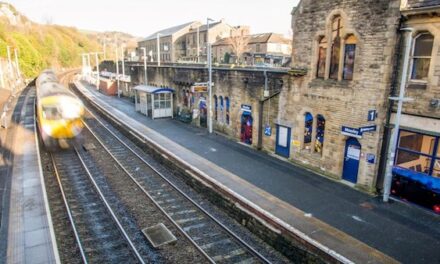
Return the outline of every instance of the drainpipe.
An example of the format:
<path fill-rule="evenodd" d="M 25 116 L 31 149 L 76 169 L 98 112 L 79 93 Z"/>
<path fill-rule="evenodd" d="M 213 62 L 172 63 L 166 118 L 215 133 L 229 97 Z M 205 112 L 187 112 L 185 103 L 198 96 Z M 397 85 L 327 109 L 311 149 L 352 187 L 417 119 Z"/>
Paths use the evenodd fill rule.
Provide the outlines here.
<path fill-rule="evenodd" d="M 394 106 L 395 105 L 393 100 L 389 100 L 389 106 L 387 110 L 386 121 L 384 128 L 385 128 L 384 133 L 383 140 L 381 148 L 380 157 L 385 157 L 389 150 L 389 146 L 391 134 L 391 130 L 390 126 L 391 122 L 391 117 Z M 396 88 L 398 84 L 399 70 L 399 65 L 401 65 L 402 58 L 400 55 L 402 51 L 403 42 L 403 38 L 399 38 L 396 51 L 396 59 L 393 66 L 393 74 L 391 84 L 390 96 L 394 96 L 396 92 Z M 378 177 L 376 181 L 376 192 L 381 193 L 383 189 L 383 183 L 385 175 L 386 163 L 386 158 L 381 158 L 379 164 Z M 399 28 L 401 28 L 402 23 L 400 23 Z"/>
<path fill-rule="evenodd" d="M 400 121 L 401 114 L 404 101 L 409 101 L 409 99 L 404 97 L 405 89 L 406 85 L 408 68 L 410 51 L 411 51 L 412 36 L 411 34 L 413 29 L 409 28 L 401 29 L 406 32 L 406 44 L 403 65 L 401 80 L 399 96 L 394 98 L 392 97 L 389 99 L 398 101 L 398 107 L 395 119 L 395 124 L 393 132 L 391 136 L 389 149 L 390 148 L 386 166 L 386 172 L 384 182 L 384 186 L 383 201 L 388 202 L 389 197 L 391 188 L 392 178 L 392 170 L 394 163 L 396 144 L 397 146 L 397 139 L 399 131 Z"/>
<path fill-rule="evenodd" d="M 260 150 L 262 149 L 263 141 L 263 113 L 264 103 L 268 100 L 280 94 L 282 92 L 280 91 L 273 93 L 275 94 L 269 95 L 268 82 L 267 71 L 264 71 L 265 83 L 264 93 L 263 97 L 264 98 L 259 101 L 259 117 L 258 124 L 259 122 L 258 131 L 258 138 L 257 149 Z"/>

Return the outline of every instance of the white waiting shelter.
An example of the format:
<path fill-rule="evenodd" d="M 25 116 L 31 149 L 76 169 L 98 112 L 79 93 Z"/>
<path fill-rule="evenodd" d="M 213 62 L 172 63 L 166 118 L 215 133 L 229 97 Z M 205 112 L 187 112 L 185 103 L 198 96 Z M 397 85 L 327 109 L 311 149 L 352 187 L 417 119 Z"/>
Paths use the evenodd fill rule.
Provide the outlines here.
<path fill-rule="evenodd" d="M 173 94 L 174 90 L 170 88 L 164 88 L 144 85 L 140 85 L 133 88 L 135 92 L 135 103 L 136 111 L 151 117 L 153 119 L 158 118 L 169 117 L 173 117 Z"/>

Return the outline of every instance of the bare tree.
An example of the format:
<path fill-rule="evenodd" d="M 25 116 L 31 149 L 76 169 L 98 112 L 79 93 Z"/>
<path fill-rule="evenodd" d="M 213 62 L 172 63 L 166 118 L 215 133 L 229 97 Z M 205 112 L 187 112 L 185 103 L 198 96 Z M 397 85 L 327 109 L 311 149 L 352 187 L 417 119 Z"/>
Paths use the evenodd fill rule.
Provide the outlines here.
<path fill-rule="evenodd" d="M 228 44 L 231 45 L 232 49 L 233 52 L 236 57 L 235 59 L 235 63 L 238 63 L 240 60 L 243 53 L 247 52 L 249 47 L 248 46 L 249 41 L 249 37 L 240 35 L 238 36 L 233 36 L 228 39 Z"/>

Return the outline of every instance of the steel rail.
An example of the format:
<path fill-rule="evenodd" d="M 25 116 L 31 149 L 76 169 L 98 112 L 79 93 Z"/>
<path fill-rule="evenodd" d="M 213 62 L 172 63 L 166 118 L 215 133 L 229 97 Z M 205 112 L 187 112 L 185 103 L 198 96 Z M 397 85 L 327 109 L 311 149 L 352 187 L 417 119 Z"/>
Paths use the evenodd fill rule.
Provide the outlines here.
<path fill-rule="evenodd" d="M 140 254 L 136 248 L 121 224 L 116 215 L 107 201 L 107 200 L 96 182 L 93 177 L 84 161 L 76 147 L 74 147 L 74 150 L 78 157 L 89 178 L 93 184 L 94 187 L 97 191 L 101 199 L 104 203 L 106 207 L 106 208 L 111 215 L 113 219 L 116 223 L 120 231 L 125 238 L 129 244 L 132 250 L 135 254 L 140 263 L 145 264 Z"/>
<path fill-rule="evenodd" d="M 242 245 L 253 255 L 265 263 L 271 263 L 270 261 L 258 252 L 251 246 L 243 240 L 217 219 L 204 209 L 197 203 L 192 199 L 178 187 L 169 180 L 151 164 L 138 154 L 129 146 L 124 142 L 101 122 L 90 110 L 86 108 L 89 113 L 97 120 L 100 125 L 104 128 L 114 137 L 129 150 L 138 158 L 164 180 L 179 193 L 195 206 L 203 213 L 216 223 L 220 227 L 224 230 L 234 239 Z M 88 125 L 83 121 L 85 125 L 92 134 L 105 149 L 113 158 L 118 164 L 122 168 L 132 177 L 119 162 L 110 152 L 99 139 L 92 131 Z M 140 185 L 139 187 L 146 192 Z M 187 237 L 189 236 L 183 231 Z M 139 185 L 135 179 L 134 181 Z"/>
<path fill-rule="evenodd" d="M 73 218 L 71 210 L 67 201 L 67 199 L 61 181 L 60 176 L 58 172 L 55 160 L 52 153 L 50 153 L 50 155 L 55 174 L 63 199 L 64 204 L 66 208 L 69 219 L 70 222 L 80 251 L 83 262 L 83 263 L 87 264 L 88 262 L 80 239 L 79 234 L 76 228 L 75 222 Z"/>
<path fill-rule="evenodd" d="M 215 261 L 196 243 L 180 226 L 177 222 L 173 220 L 171 216 L 158 204 L 155 200 L 142 186 L 140 182 L 136 180 L 134 176 L 130 173 L 108 149 L 105 145 L 91 129 L 83 120 L 84 125 L 100 144 L 104 149 L 112 158 L 118 165 L 129 177 L 139 188 L 151 201 L 166 217 L 190 242 L 210 263 L 215 263 Z"/>

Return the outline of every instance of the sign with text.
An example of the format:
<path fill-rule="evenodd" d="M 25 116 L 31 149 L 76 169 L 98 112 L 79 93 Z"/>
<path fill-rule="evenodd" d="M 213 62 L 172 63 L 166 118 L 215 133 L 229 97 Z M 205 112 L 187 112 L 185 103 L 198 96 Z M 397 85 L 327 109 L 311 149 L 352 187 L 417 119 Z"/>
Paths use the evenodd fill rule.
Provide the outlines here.
<path fill-rule="evenodd" d="M 375 120 L 377 116 L 377 111 L 375 110 L 369 110 L 368 113 L 368 121 L 375 121 Z"/>
<path fill-rule="evenodd" d="M 208 92 L 208 86 L 206 85 L 198 85 L 196 84 L 191 87 L 191 91 L 194 93 L 204 93 Z"/>
<path fill-rule="evenodd" d="M 376 158 L 374 154 L 370 153 L 369 152 L 366 156 L 366 159 L 369 164 L 375 164 L 375 162 Z"/>
<path fill-rule="evenodd" d="M 377 130 L 377 126 L 375 125 L 370 125 L 372 126 L 367 126 L 359 128 L 360 133 L 362 134 L 366 132 L 373 132 Z"/>
<path fill-rule="evenodd" d="M 264 134 L 267 136 L 271 136 L 271 126 L 270 125 L 266 125 L 265 127 Z"/>
<path fill-rule="evenodd" d="M 345 126 L 342 126 L 341 133 L 344 135 L 350 136 L 358 138 L 362 138 L 362 134 L 358 128 L 354 128 Z"/>
<path fill-rule="evenodd" d="M 252 112 L 252 106 L 243 104 L 241 106 L 241 110 L 243 111 Z"/>

